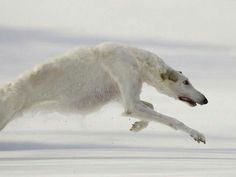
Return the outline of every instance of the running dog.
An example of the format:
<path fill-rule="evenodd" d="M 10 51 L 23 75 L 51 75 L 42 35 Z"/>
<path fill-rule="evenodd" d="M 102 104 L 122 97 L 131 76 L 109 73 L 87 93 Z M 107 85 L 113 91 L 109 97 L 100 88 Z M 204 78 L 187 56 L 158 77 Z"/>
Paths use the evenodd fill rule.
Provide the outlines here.
<path fill-rule="evenodd" d="M 148 122 L 152 121 L 164 124 L 174 129 L 183 131 L 189 134 L 195 140 L 199 143 L 201 142 L 206 143 L 204 135 L 173 118 L 154 111 L 153 104 L 140 100 L 140 94 L 142 86 L 144 82 L 154 87 L 160 92 L 164 94 L 187 103 L 191 106 L 202 105 L 208 103 L 207 98 L 193 87 L 187 77 L 180 72 L 173 69 L 162 61 L 163 60 L 153 53 L 140 49 L 121 44 L 111 43 L 103 43 L 94 47 L 85 47 L 73 50 L 72 51 L 38 66 L 31 70 L 21 75 L 14 81 L 5 86 L 0 89 L 0 129 L 3 129 L 12 120 L 20 116 L 25 112 L 37 107 L 41 110 L 45 110 L 63 112 L 71 112 L 88 113 L 95 110 L 110 101 L 118 101 L 124 106 L 124 114 L 141 120 L 134 123 L 130 130 L 136 132 L 141 130 L 148 126 Z"/>

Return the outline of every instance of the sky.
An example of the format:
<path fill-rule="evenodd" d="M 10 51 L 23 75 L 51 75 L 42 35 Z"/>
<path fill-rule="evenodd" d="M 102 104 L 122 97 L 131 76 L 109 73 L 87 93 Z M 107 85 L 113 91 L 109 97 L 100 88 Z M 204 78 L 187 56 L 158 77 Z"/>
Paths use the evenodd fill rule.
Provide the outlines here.
<path fill-rule="evenodd" d="M 161 1 L 153 0 L 79 0 L 23 0 L 19 1 L 11 0 L 0 0 L 0 26 L 4 26 L 18 28 L 48 29 L 72 34 L 98 36 L 115 36 L 123 38 L 143 38 L 160 39 L 176 41 L 198 42 L 214 44 L 226 46 L 236 47 L 236 40 L 235 36 L 236 26 L 236 0 L 200 0 L 196 1 L 182 0 L 181 3 L 177 0 L 165 0 Z"/>

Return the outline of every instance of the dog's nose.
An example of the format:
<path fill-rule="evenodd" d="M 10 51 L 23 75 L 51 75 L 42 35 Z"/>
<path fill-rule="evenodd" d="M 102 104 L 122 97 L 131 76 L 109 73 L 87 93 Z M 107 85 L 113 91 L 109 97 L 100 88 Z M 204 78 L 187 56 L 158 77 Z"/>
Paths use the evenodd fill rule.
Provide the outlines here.
<path fill-rule="evenodd" d="M 209 101 L 205 98 L 202 103 L 205 104 L 209 103 L 207 102 Z"/>

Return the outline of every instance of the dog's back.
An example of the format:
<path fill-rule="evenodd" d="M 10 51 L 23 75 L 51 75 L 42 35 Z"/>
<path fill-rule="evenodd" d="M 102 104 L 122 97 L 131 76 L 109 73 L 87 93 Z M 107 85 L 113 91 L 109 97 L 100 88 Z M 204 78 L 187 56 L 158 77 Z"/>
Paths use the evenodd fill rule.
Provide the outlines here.
<path fill-rule="evenodd" d="M 97 48 L 85 47 L 83 48 L 75 49 L 64 55 L 51 60 L 43 64 L 37 66 L 32 70 L 25 73 L 18 77 L 16 80 L 0 89 L 2 97 L 0 101 L 0 129 L 4 127 L 7 122 L 33 107 L 39 106 L 42 109 L 48 109 L 65 112 L 78 111 L 84 113 L 101 106 L 106 102 L 118 97 L 118 89 L 114 82 L 107 72 L 102 67 L 103 56 L 99 55 L 99 51 Z"/>

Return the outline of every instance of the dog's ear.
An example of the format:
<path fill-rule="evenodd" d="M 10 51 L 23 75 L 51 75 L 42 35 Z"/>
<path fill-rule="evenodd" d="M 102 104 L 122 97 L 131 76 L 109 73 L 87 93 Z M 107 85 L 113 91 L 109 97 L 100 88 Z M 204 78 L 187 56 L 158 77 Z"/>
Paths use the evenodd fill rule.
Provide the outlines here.
<path fill-rule="evenodd" d="M 163 80 L 168 79 L 174 82 L 177 82 L 178 78 L 178 76 L 176 72 L 174 71 L 168 70 L 164 73 L 161 73 L 161 77 Z"/>
<path fill-rule="evenodd" d="M 176 72 L 175 71 L 171 71 L 169 74 L 168 79 L 174 82 L 177 82 L 178 80 L 178 76 Z"/>

